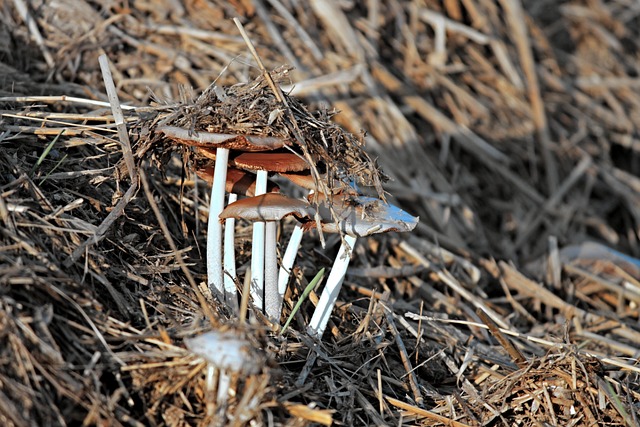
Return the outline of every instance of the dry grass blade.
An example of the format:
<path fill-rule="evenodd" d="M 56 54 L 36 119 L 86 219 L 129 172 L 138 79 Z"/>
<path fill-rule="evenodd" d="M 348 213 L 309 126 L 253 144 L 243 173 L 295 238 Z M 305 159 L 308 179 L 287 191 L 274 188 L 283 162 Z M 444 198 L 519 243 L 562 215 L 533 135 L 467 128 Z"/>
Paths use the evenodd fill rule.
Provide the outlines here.
<path fill-rule="evenodd" d="M 137 181 L 137 172 L 134 161 L 126 125 L 110 69 L 108 59 L 106 55 L 100 55 L 99 60 L 105 86 L 117 128 L 119 140 L 122 145 L 123 155 L 132 183 Z"/>
<path fill-rule="evenodd" d="M 522 354 L 509 340 L 506 336 L 502 334 L 500 330 L 495 324 L 481 309 L 477 309 L 476 313 L 482 320 L 489 329 L 492 334 L 500 343 L 506 350 L 513 360 L 519 367 L 523 367 L 526 363 L 526 359 Z"/>

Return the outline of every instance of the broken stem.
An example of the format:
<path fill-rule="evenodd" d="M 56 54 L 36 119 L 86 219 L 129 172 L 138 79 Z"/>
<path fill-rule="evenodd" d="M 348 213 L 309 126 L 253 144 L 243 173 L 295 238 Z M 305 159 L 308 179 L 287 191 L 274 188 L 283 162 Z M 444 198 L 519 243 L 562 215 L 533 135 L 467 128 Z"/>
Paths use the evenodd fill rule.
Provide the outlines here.
<path fill-rule="evenodd" d="M 278 292 L 282 297 L 285 294 L 292 271 L 293 266 L 300 246 L 303 235 L 303 229 L 301 225 L 296 225 L 292 233 L 288 244 L 282 259 L 282 262 L 278 278 Z"/>
<path fill-rule="evenodd" d="M 350 260 L 352 251 L 357 239 L 355 236 L 345 235 L 339 251 L 334 262 L 332 269 L 308 327 L 308 334 L 317 339 L 321 339 L 325 330 L 334 306 L 337 300 Z"/>

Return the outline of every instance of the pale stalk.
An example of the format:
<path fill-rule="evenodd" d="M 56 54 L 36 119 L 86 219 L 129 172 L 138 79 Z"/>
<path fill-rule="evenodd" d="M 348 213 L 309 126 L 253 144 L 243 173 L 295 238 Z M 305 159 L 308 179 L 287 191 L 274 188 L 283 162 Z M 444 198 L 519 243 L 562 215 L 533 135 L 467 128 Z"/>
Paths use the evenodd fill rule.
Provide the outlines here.
<path fill-rule="evenodd" d="M 279 271 L 278 280 L 278 292 L 281 302 L 279 311 L 281 310 L 283 301 L 295 261 L 301 242 L 303 235 L 303 228 L 297 224 L 292 233 L 288 244 L 282 259 L 282 263 Z"/>
<path fill-rule="evenodd" d="M 263 222 L 255 222 L 253 226 L 252 248 L 251 267 L 251 295 L 254 307 L 260 310 L 264 310 L 264 277 L 265 223 Z M 257 171 L 255 195 L 258 196 L 266 193 L 267 185 L 267 171 Z"/>
<path fill-rule="evenodd" d="M 277 252 L 277 221 L 266 221 L 265 240 L 265 268 L 264 273 L 265 281 L 264 285 L 265 289 L 265 311 L 268 318 L 274 323 L 279 324 L 283 297 L 279 294 L 278 279 Z"/>
<path fill-rule="evenodd" d="M 355 245 L 357 238 L 349 235 L 345 235 L 342 243 L 333 265 L 332 269 L 317 305 L 307 330 L 310 335 L 318 340 L 321 339 L 329 320 L 331 313 L 336 302 L 347 271 L 354 245 Z"/>
<path fill-rule="evenodd" d="M 222 225 L 218 217 L 224 208 L 225 196 L 225 187 L 229 149 L 219 148 L 216 151 L 216 157 L 209 212 L 207 243 L 207 267 L 208 285 L 214 295 L 224 301 L 224 278 L 222 260 L 223 256 L 222 233 Z"/>
<path fill-rule="evenodd" d="M 236 281 L 235 246 L 235 218 L 228 218 L 225 220 L 224 241 L 224 283 L 225 297 L 227 305 L 232 312 L 237 315 L 239 310 L 237 295 Z M 234 203 L 237 199 L 237 194 L 234 193 L 230 193 L 228 199 L 228 204 Z"/>

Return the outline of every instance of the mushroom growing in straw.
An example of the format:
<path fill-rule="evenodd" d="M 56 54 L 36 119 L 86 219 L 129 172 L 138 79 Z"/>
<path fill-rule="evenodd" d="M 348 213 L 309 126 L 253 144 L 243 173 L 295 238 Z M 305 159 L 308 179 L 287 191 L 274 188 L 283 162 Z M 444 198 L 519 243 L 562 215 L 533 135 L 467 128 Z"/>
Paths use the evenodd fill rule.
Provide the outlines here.
<path fill-rule="evenodd" d="M 252 255 L 251 262 L 251 278 L 252 282 L 251 293 L 255 307 L 262 310 L 266 304 L 264 297 L 273 294 L 272 290 L 278 288 L 277 245 L 276 239 L 277 227 L 276 221 L 266 221 L 257 220 L 253 225 Z M 262 180 L 266 181 L 268 172 L 300 172 L 309 168 L 309 164 L 302 157 L 290 152 L 260 152 L 258 153 L 243 153 L 231 159 L 229 163 L 238 169 L 257 171 L 256 196 L 261 194 L 258 188 Z M 270 289 L 266 293 L 265 289 Z"/>
<path fill-rule="evenodd" d="M 235 247 L 235 218 L 227 218 L 225 221 L 224 234 L 223 257 L 224 273 L 225 271 L 224 280 L 225 300 L 234 314 L 239 312 L 237 297 L 236 282 Z M 228 167 L 227 172 L 225 190 L 229 193 L 228 202 L 230 204 L 236 201 L 238 194 L 251 197 L 255 196 L 256 192 L 256 183 L 255 174 L 237 169 L 232 167 Z M 214 166 L 210 166 L 195 170 L 198 176 L 211 184 L 213 180 L 214 172 Z M 268 180 L 267 185 L 267 193 L 278 192 L 280 188 L 274 183 Z M 200 151 L 206 151 L 206 149 L 200 149 Z"/>
<path fill-rule="evenodd" d="M 222 219 L 232 217 L 251 220 L 278 221 L 287 216 L 293 216 L 305 224 L 303 228 L 312 228 L 316 224 L 313 220 L 317 211 L 322 220 L 321 225 L 323 232 L 343 234 L 344 238 L 330 274 L 308 328 L 309 334 L 319 339 L 325 330 L 329 317 L 337 299 L 348 266 L 351 253 L 358 237 L 369 236 L 373 234 L 393 231 L 400 232 L 411 231 L 419 220 L 396 207 L 375 198 L 345 194 L 340 194 L 328 198 L 323 195 L 318 195 L 319 204 L 317 209 L 305 201 L 290 198 L 280 194 L 268 194 L 242 200 L 227 206 L 220 216 Z M 272 288 L 265 288 L 266 311 L 271 321 L 278 321 L 281 313 L 282 301 L 286 287 L 277 286 L 277 291 Z M 334 216 L 328 204 L 332 205 Z"/>
<path fill-rule="evenodd" d="M 208 370 L 207 374 L 208 382 L 207 388 L 210 392 L 214 387 L 213 380 L 216 369 L 218 372 L 218 377 L 216 405 L 220 414 L 223 414 L 230 392 L 231 376 L 236 375 L 248 376 L 257 374 L 261 371 L 266 359 L 248 340 L 242 338 L 237 331 L 211 331 L 192 338 L 185 339 L 185 343 L 188 349 L 208 362 Z"/>
<path fill-rule="evenodd" d="M 294 200 L 283 196 L 279 198 L 273 196 L 262 198 L 258 196 L 251 199 L 245 199 L 228 206 L 221 218 L 226 218 L 229 212 L 235 212 L 233 216 L 239 213 L 238 208 L 246 209 L 252 206 L 255 210 L 256 215 L 249 214 L 240 216 L 254 221 L 254 228 L 253 245 L 251 256 L 252 296 L 254 300 L 254 305 L 259 309 L 264 309 L 260 303 L 264 301 L 264 308 L 267 315 L 273 322 L 279 322 L 284 291 L 280 292 L 278 281 L 277 243 L 276 239 L 277 221 L 288 215 L 295 215 L 295 213 L 284 212 L 287 205 L 281 205 L 286 198 L 292 206 L 302 207 L 298 202 L 297 206 Z M 244 153 L 232 160 L 232 164 L 236 167 L 255 170 L 259 173 L 275 172 L 279 173 L 292 172 L 300 172 L 309 168 L 309 164 L 299 156 L 293 153 L 283 152 L 271 152 L 267 153 Z M 256 224 L 265 224 L 265 240 L 262 246 L 256 244 L 256 235 L 255 230 Z M 254 264 L 258 267 L 264 266 L 264 270 L 254 270 Z M 279 203 L 280 210 L 274 210 L 274 206 Z M 272 216 L 276 212 L 281 212 L 281 216 Z M 263 265 L 258 261 L 263 259 Z"/>
<path fill-rule="evenodd" d="M 179 127 L 171 126 L 160 126 L 158 130 L 171 139 L 181 144 L 216 150 L 214 172 L 209 213 L 207 244 L 207 268 L 208 284 L 212 292 L 224 301 L 225 293 L 223 264 L 222 225 L 217 219 L 224 206 L 224 200 L 229 150 L 254 151 L 267 151 L 281 148 L 288 142 L 280 138 L 261 136 L 206 132 L 202 131 L 196 132 Z M 266 175 L 263 180 L 259 181 L 260 188 L 256 187 L 255 193 L 266 191 Z"/>
<path fill-rule="evenodd" d="M 307 330 L 311 336 L 320 339 L 325 331 L 331 312 L 337 300 L 357 237 L 363 237 L 378 233 L 383 233 L 392 231 L 404 232 L 413 230 L 418 222 L 418 218 L 412 216 L 398 208 L 375 198 L 342 194 L 319 200 L 318 212 L 323 219 L 322 228 L 323 232 L 335 232 L 343 234 L 343 241 Z M 333 213 L 329 206 L 333 207 Z"/>

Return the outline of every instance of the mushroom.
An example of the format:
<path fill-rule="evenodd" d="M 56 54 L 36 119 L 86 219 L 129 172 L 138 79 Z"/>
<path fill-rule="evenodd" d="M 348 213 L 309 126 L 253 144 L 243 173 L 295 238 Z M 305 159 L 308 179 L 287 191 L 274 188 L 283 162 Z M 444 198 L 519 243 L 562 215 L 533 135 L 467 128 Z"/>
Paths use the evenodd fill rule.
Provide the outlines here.
<path fill-rule="evenodd" d="M 251 272 L 253 304 L 262 311 L 264 303 L 263 294 L 265 288 L 274 289 L 278 287 L 278 275 L 276 251 L 277 244 L 276 240 L 277 224 L 273 221 L 265 223 L 259 220 L 253 226 Z M 267 172 L 299 172 L 309 168 L 309 164 L 300 156 L 291 152 L 246 152 L 232 158 L 229 163 L 239 169 L 255 171 L 257 175 L 256 184 L 256 197 L 267 191 L 261 191 L 267 180 Z"/>
<path fill-rule="evenodd" d="M 275 226 L 272 240 L 267 233 L 266 254 L 272 253 L 274 257 L 265 264 L 264 301 L 266 316 L 274 322 L 279 322 L 284 294 L 287 286 L 281 287 L 277 279 L 277 260 L 275 256 L 276 251 L 275 230 L 276 222 L 287 216 L 293 216 L 302 221 L 308 221 L 315 215 L 315 211 L 308 202 L 287 197 L 277 193 L 269 193 L 240 200 L 227 206 L 220 215 L 220 219 L 235 218 L 243 218 L 250 221 L 266 223 L 268 230 L 271 225 Z M 261 289 L 256 289 L 255 282 L 252 287 L 252 296 L 263 293 Z M 257 255 L 252 252 L 252 259 Z M 257 307 L 261 309 L 258 305 L 254 303 Z"/>
<path fill-rule="evenodd" d="M 322 337 L 341 288 L 357 237 L 364 237 L 372 234 L 393 231 L 403 232 L 413 230 L 417 224 L 419 219 L 408 214 L 395 206 L 387 204 L 381 200 L 369 197 L 346 195 L 342 194 L 328 198 L 318 194 L 319 203 L 318 212 L 323 219 L 322 226 L 323 232 L 338 232 L 343 234 L 343 240 L 326 283 L 307 330 L 310 335 L 318 339 Z M 333 218 L 329 206 L 330 202 L 337 217 Z"/>
<path fill-rule="evenodd" d="M 368 236 L 372 234 L 393 231 L 411 231 L 419 220 L 396 207 L 374 198 L 342 193 L 329 198 L 319 193 L 317 211 L 322 219 L 321 225 L 324 232 L 343 233 L 344 238 L 326 284 L 308 327 L 309 334 L 319 339 L 324 332 L 344 279 L 352 251 L 358 237 Z M 314 218 L 316 211 L 308 202 L 291 198 L 275 193 L 271 193 L 241 200 L 227 206 L 220 216 L 221 220 L 232 217 L 256 221 L 276 222 L 287 216 L 293 216 L 305 224 L 301 229 L 310 228 L 315 225 Z M 286 284 L 282 287 L 282 278 L 277 287 L 277 293 L 270 287 L 265 287 L 265 306 L 268 317 L 273 321 L 279 321 Z M 337 216 L 334 220 L 329 207 L 330 202 Z"/>
<path fill-rule="evenodd" d="M 265 358 L 248 340 L 244 339 L 234 331 L 210 331 L 195 337 L 185 339 L 185 343 L 188 349 L 208 362 L 207 378 L 212 381 L 215 370 L 219 370 L 216 402 L 219 410 L 225 407 L 229 396 L 231 379 L 233 375 L 254 375 L 260 372 L 265 362 Z M 208 385 L 208 391 L 213 391 L 213 384 L 211 381 Z"/>
<path fill-rule="evenodd" d="M 278 286 L 280 294 L 284 294 L 290 278 L 291 273 L 301 242 L 304 230 L 302 224 L 296 224 L 284 253 L 278 277 Z M 319 191 L 317 184 L 310 171 L 281 173 L 279 175 L 287 179 L 296 185 L 306 189 L 310 190 L 310 195 Z M 355 194 L 355 190 L 350 187 L 341 187 L 337 191 L 347 194 Z M 324 175 L 319 178 L 324 178 Z"/>
<path fill-rule="evenodd" d="M 235 218 L 229 218 L 225 221 L 223 246 L 224 286 L 225 299 L 232 312 L 238 313 L 238 305 L 236 285 L 235 281 L 236 277 L 235 254 Z M 227 167 L 227 171 L 225 189 L 229 194 L 228 199 L 228 204 L 234 203 L 237 199 L 238 194 L 252 197 L 255 196 L 256 184 L 255 174 L 231 167 Z M 214 166 L 210 165 L 196 170 L 196 174 L 207 182 L 212 183 L 214 174 Z M 268 180 L 267 185 L 267 192 L 279 192 L 279 187 L 274 183 Z M 204 151 L 207 149 L 202 149 L 198 151 Z"/>
<path fill-rule="evenodd" d="M 161 126 L 157 129 L 170 139 L 182 144 L 211 149 L 216 148 L 215 169 L 213 179 L 209 212 L 207 243 L 207 268 L 208 284 L 212 292 L 218 296 L 221 300 L 225 299 L 224 283 L 222 233 L 222 224 L 216 219 L 224 207 L 224 199 L 229 149 L 248 151 L 262 151 L 275 150 L 291 143 L 281 138 L 263 136 L 241 135 L 196 131 L 173 126 Z M 266 192 L 266 176 L 258 181 L 260 186 L 256 188 L 256 192 Z"/>

